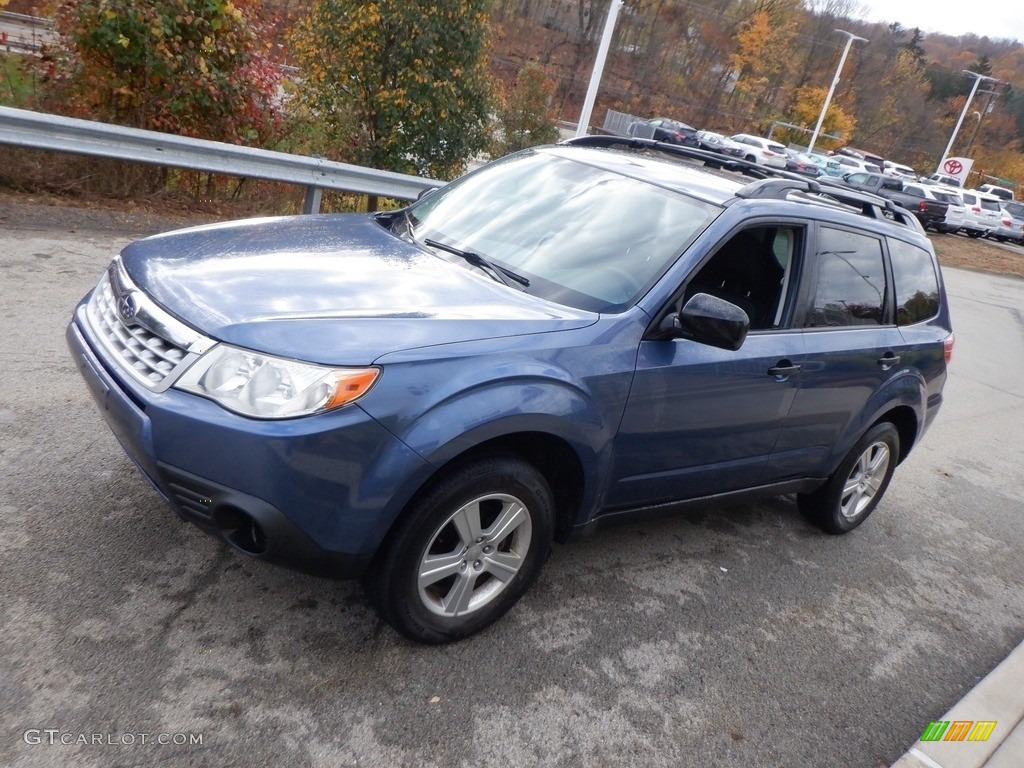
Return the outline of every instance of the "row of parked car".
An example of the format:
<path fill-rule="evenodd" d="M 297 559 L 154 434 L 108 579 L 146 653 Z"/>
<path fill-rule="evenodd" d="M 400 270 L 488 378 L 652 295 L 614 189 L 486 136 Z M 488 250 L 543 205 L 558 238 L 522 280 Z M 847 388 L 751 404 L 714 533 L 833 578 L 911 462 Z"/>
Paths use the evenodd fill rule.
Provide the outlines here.
<path fill-rule="evenodd" d="M 800 152 L 771 139 L 749 134 L 724 135 L 713 131 L 699 130 L 678 120 L 662 117 L 646 121 L 638 121 L 629 127 L 630 134 L 655 139 L 667 143 L 694 147 L 778 169 L 825 180 L 832 180 L 883 196 L 908 209 L 928 228 L 947 233 L 963 232 L 973 238 L 988 237 L 1004 242 L 1024 243 L 1024 203 L 1016 202 L 1012 190 L 987 184 L 971 190 L 958 188 L 953 178 L 934 174 L 929 177 L 920 177 L 913 168 L 854 148 L 842 148 L 826 155 L 812 152 Z"/>

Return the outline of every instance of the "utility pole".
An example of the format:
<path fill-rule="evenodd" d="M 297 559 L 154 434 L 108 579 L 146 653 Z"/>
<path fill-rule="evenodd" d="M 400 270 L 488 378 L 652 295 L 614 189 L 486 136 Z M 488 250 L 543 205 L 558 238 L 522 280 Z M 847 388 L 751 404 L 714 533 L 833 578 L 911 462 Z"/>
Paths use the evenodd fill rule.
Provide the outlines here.
<path fill-rule="evenodd" d="M 969 70 L 961 70 L 965 74 L 974 77 L 975 79 L 969 95 L 950 138 L 949 142 L 938 164 L 938 172 L 942 172 L 942 168 L 944 163 L 948 157 L 969 107 L 977 91 L 980 84 L 983 80 L 987 80 L 995 82 L 1001 82 L 996 78 L 980 74 Z"/>
<path fill-rule="evenodd" d="M 812 152 L 836 87 L 840 80 L 840 76 L 852 44 L 856 40 L 865 42 L 869 42 L 866 38 L 860 37 L 846 31 L 837 29 L 833 31 L 847 36 L 847 41 L 836 70 L 835 75 L 825 100 L 816 126 L 813 132 L 808 148 L 808 153 Z"/>
<path fill-rule="evenodd" d="M 577 137 L 586 135 L 597 92 L 613 34 L 615 25 L 620 8 L 623 0 L 611 0 L 595 63 L 592 72 L 582 111 L 578 122 L 576 134 Z"/>

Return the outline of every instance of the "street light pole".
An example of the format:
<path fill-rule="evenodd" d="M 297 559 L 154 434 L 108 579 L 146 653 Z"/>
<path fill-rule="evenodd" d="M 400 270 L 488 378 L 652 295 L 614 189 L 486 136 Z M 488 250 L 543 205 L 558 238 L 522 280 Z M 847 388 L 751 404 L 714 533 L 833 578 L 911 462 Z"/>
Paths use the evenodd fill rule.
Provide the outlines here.
<path fill-rule="evenodd" d="M 585 99 L 575 135 L 578 137 L 586 135 L 608 51 L 611 42 L 618 13 L 622 4 L 622 0 L 611 0 L 609 9 Z"/>
<path fill-rule="evenodd" d="M 829 105 L 836 87 L 840 80 L 840 75 L 853 42 L 857 40 L 865 42 L 869 42 L 866 38 L 860 37 L 846 31 L 837 29 L 833 31 L 847 36 L 847 41 L 844 50 L 837 67 L 834 78 L 831 85 L 822 108 L 818 121 L 811 138 L 808 148 L 808 153 L 812 152 L 820 131 Z"/>
<path fill-rule="evenodd" d="M 941 173 L 943 165 L 948 157 L 966 114 L 982 80 L 990 80 L 999 83 L 998 79 L 968 70 L 962 70 L 962 72 L 975 78 L 972 88 L 950 138 L 949 142 L 939 162 L 937 172 Z"/>

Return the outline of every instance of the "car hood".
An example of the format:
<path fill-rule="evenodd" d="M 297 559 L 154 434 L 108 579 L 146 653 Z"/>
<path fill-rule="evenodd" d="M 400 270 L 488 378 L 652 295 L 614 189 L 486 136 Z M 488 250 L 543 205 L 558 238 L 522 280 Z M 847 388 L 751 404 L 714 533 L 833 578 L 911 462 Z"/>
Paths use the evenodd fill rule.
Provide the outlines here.
<path fill-rule="evenodd" d="M 175 316 L 211 338 L 263 352 L 325 364 L 366 365 L 385 354 L 425 346 L 572 329 L 595 323 L 597 316 L 534 297 L 494 281 L 473 269 L 454 264 L 392 234 L 368 215 L 344 214 L 258 219 L 186 229 L 136 241 L 120 254 L 126 270 L 138 287 Z"/>

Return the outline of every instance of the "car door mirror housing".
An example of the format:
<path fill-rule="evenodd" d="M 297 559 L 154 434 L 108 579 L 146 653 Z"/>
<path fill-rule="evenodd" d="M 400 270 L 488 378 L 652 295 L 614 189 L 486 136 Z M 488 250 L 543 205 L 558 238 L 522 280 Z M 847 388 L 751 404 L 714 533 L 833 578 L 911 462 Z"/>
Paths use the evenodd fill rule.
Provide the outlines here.
<path fill-rule="evenodd" d="M 706 293 L 697 293 L 688 300 L 678 314 L 669 315 L 662 324 L 661 330 L 669 336 L 685 338 L 704 344 L 732 351 L 738 350 L 743 344 L 750 327 L 749 317 L 743 309 L 733 303 Z"/>

